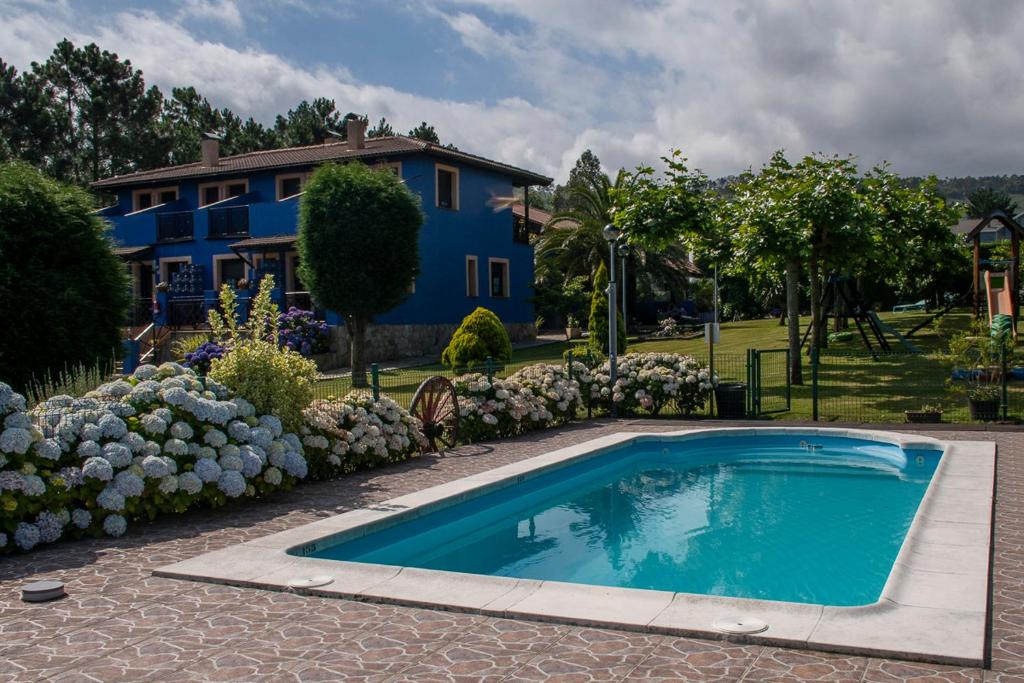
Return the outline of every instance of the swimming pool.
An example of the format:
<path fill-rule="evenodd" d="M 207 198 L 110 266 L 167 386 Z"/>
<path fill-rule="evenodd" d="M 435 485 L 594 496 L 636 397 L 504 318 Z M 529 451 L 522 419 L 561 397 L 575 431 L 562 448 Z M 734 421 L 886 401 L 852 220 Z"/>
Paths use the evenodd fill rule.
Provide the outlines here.
<path fill-rule="evenodd" d="M 926 436 L 880 431 L 805 427 L 693 428 L 668 433 L 614 432 L 448 482 L 158 568 L 154 575 L 341 598 L 462 611 L 503 618 L 542 620 L 681 636 L 716 638 L 976 666 L 985 662 L 996 452 L 993 442 L 937 440 Z M 498 446 L 507 454 L 516 441 Z"/>
<path fill-rule="evenodd" d="M 942 452 L 934 449 L 904 450 L 898 445 L 845 437 L 808 438 L 800 435 L 719 436 L 695 440 L 654 439 L 611 448 L 598 456 L 363 537 L 316 550 L 310 557 L 488 575 L 829 605 L 864 605 L 877 601 Z"/>

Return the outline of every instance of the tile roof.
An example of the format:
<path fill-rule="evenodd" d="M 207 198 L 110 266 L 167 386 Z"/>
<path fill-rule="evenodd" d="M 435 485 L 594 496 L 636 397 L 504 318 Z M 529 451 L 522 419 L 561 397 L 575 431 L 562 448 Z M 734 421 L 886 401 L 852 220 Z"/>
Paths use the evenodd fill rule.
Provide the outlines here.
<path fill-rule="evenodd" d="M 432 143 L 403 136 L 367 138 L 363 149 L 350 148 L 348 142 L 327 142 L 317 145 L 260 151 L 231 156 L 221 157 L 216 167 L 204 166 L 199 162 L 126 174 L 96 181 L 91 184 L 92 188 L 103 189 L 187 179 L 209 178 L 255 171 L 314 165 L 329 161 L 348 159 L 368 159 L 423 153 L 451 161 L 455 161 L 508 174 L 521 182 L 545 186 L 551 183 L 552 179 L 537 173 Z"/>
<path fill-rule="evenodd" d="M 141 246 L 118 246 L 112 247 L 112 252 L 123 259 L 128 260 L 137 260 L 149 255 L 152 251 L 152 245 L 145 245 Z"/>
<path fill-rule="evenodd" d="M 561 219 L 552 223 L 552 213 L 531 206 L 529 210 L 530 220 L 531 224 L 535 222 L 540 224 L 543 229 L 548 227 L 558 229 L 575 226 L 576 222 L 571 219 Z M 525 217 L 525 204 L 518 202 L 512 205 L 513 214 L 521 217 Z"/>
<path fill-rule="evenodd" d="M 295 243 L 297 238 L 293 233 L 292 235 L 280 235 L 250 238 L 228 245 L 231 250 L 259 250 L 274 247 L 288 247 Z"/>

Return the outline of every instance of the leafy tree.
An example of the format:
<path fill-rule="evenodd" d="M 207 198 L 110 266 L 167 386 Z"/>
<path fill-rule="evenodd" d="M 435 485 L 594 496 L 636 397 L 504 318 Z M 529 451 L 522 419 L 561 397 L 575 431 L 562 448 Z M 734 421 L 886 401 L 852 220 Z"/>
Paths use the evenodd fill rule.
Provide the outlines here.
<path fill-rule="evenodd" d="M 129 304 L 129 283 L 121 260 L 112 252 L 103 221 L 94 214 L 90 196 L 82 190 L 54 181 L 20 161 L 0 165 L 0 320 L 4 320 L 0 344 L 0 377 L 17 387 L 24 387 L 33 376 L 39 378 L 79 364 L 90 366 L 113 357 L 119 348 L 120 332 Z"/>
<path fill-rule="evenodd" d="M 395 131 L 385 117 L 382 117 L 374 127 L 369 129 L 365 135 L 369 138 L 395 136 Z"/>
<path fill-rule="evenodd" d="M 593 281 L 593 288 L 588 326 L 589 334 L 588 345 L 594 352 L 607 355 L 609 351 L 608 345 L 609 331 L 609 304 L 607 290 L 609 283 L 608 269 L 603 262 L 598 268 Z M 620 310 L 616 317 L 617 325 L 617 353 L 625 353 L 627 339 L 623 317 Z"/>
<path fill-rule="evenodd" d="M 408 136 L 417 139 L 436 144 L 440 144 L 440 139 L 433 125 L 429 125 L 425 120 L 421 124 L 409 131 Z"/>
<path fill-rule="evenodd" d="M 512 352 L 511 343 L 507 331 L 496 314 L 484 307 L 478 307 L 471 313 L 465 317 L 442 353 L 442 363 L 452 368 L 483 363 L 489 357 L 499 361 L 510 361 Z"/>
<path fill-rule="evenodd" d="M 6 64 L 0 58 L 0 161 L 11 159 L 22 159 L 42 168 L 48 155 L 52 154 L 55 137 L 55 129 L 47 105 L 47 98 L 38 83 L 26 74 L 19 75 L 14 67 Z"/>
<path fill-rule="evenodd" d="M 337 312 L 344 317 L 351 342 L 351 363 L 353 371 L 353 386 L 366 386 L 365 338 L 366 328 L 374 316 L 392 309 L 407 297 L 410 284 L 419 272 L 419 232 L 423 219 L 418 198 L 390 171 L 373 170 L 358 162 L 343 165 L 325 164 L 314 173 L 300 202 L 298 237 L 298 249 L 301 259 L 300 276 L 318 305 Z"/>
<path fill-rule="evenodd" d="M 970 193 L 967 198 L 967 214 L 969 218 L 983 218 L 993 211 L 1000 210 L 1012 216 L 1017 212 L 1018 208 L 1017 204 L 1007 192 L 985 187 Z"/>
<path fill-rule="evenodd" d="M 333 132 L 344 138 L 345 132 L 341 114 L 337 111 L 334 99 L 322 98 L 315 98 L 312 103 L 304 100 L 293 110 L 289 110 L 285 116 L 278 115 L 275 122 L 274 130 L 283 147 L 322 144 Z"/>
<path fill-rule="evenodd" d="M 217 109 L 193 87 L 172 88 L 171 97 L 165 100 L 160 124 L 167 157 L 165 162 L 158 165 L 192 163 L 200 160 L 202 135 L 207 132 L 218 132 L 222 135 L 221 154 L 230 155 L 275 148 L 278 142 L 276 134 L 251 118 L 244 122 L 228 108 Z"/>

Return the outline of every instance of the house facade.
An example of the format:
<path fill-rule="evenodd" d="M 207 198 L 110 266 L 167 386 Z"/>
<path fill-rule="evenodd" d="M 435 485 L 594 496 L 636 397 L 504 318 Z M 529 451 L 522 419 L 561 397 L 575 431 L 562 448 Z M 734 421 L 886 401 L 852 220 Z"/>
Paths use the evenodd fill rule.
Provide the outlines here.
<path fill-rule="evenodd" d="M 296 244 L 298 208 L 305 182 L 320 163 L 357 161 L 395 173 L 421 200 L 424 219 L 419 241 L 421 270 L 402 305 L 377 317 L 367 336 L 372 361 L 439 352 L 463 317 L 479 305 L 494 311 L 505 323 L 514 339 L 535 335 L 532 298 L 533 249 L 529 242 L 531 221 L 504 207 L 519 187 L 528 199 L 530 186 L 550 184 L 550 177 L 405 136 L 364 139 L 365 122 L 348 119 L 347 141 L 221 157 L 216 138 L 204 138 L 201 162 L 113 177 L 92 184 L 95 190 L 116 195 L 117 203 L 100 212 L 112 225 L 116 248 L 132 276 L 135 301 L 132 324 L 138 326 L 150 323 L 177 329 L 201 326 L 223 283 L 238 287 L 243 309 L 261 277 L 275 275 L 275 297 L 282 308 L 315 306 L 299 277 Z M 339 363 L 346 363 L 347 346 L 343 322 L 335 312 L 320 312 L 334 329 Z"/>

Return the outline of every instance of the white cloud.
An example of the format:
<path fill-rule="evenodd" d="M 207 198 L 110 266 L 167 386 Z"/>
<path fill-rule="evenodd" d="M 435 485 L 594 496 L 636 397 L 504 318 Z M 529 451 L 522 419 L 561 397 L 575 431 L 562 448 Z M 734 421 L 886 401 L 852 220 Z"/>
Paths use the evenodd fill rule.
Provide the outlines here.
<path fill-rule="evenodd" d="M 245 23 L 240 10 L 235 0 L 184 0 L 178 15 L 179 19 L 191 19 L 203 22 L 211 21 L 220 23 L 229 28 L 235 30 L 242 30 Z"/>

